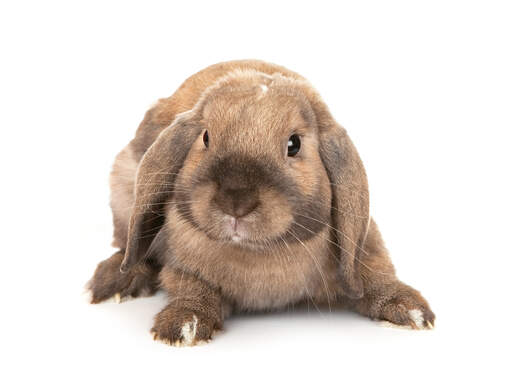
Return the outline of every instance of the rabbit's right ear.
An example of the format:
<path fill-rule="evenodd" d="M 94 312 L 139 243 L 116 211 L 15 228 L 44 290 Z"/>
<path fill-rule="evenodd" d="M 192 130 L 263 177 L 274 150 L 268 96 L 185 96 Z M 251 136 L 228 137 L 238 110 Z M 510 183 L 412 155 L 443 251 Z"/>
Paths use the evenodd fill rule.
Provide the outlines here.
<path fill-rule="evenodd" d="M 163 209 L 166 201 L 173 196 L 176 178 L 188 154 L 190 147 L 201 132 L 201 127 L 199 123 L 194 121 L 190 111 L 177 117 L 173 123 L 161 132 L 155 141 L 146 152 L 142 158 L 137 171 L 135 195 L 135 201 L 129 223 L 127 244 L 123 261 L 120 268 L 121 272 L 126 272 L 132 267 L 139 262 L 148 249 L 153 239 L 157 234 L 164 221 Z"/>

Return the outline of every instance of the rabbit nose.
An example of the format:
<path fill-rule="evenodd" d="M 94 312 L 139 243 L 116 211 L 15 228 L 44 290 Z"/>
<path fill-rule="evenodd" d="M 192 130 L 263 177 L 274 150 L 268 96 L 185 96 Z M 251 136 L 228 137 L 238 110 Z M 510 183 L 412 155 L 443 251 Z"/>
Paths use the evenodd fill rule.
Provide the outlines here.
<path fill-rule="evenodd" d="M 249 214 L 251 212 L 258 206 L 259 202 L 256 191 L 250 188 L 220 188 L 214 199 L 219 208 L 226 214 L 239 218 Z"/>

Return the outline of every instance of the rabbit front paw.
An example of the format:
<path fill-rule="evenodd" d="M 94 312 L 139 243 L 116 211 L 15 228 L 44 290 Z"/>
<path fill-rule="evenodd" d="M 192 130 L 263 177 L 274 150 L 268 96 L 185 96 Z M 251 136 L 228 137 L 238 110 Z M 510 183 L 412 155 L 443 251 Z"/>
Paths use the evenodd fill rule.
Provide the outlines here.
<path fill-rule="evenodd" d="M 404 294 L 399 294 L 385 302 L 380 311 L 379 318 L 402 327 L 408 327 L 414 329 L 432 329 L 434 326 L 435 316 L 428 304 L 422 297 L 417 294 L 406 293 Z"/>
<path fill-rule="evenodd" d="M 190 310 L 185 308 L 180 308 L 169 305 L 156 315 L 154 324 L 151 330 L 154 340 L 158 340 L 170 345 L 178 347 L 185 346 L 191 346 L 198 345 L 210 342 L 213 334 L 221 328 L 220 324 L 213 318 L 199 312 Z"/>

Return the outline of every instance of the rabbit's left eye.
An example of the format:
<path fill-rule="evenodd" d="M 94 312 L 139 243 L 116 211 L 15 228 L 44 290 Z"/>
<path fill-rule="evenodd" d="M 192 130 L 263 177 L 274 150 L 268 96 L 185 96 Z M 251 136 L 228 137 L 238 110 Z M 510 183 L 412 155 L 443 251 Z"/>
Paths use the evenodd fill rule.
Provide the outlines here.
<path fill-rule="evenodd" d="M 299 151 L 300 150 L 301 142 L 300 137 L 296 134 L 294 134 L 290 136 L 290 137 L 287 144 L 288 152 L 288 156 L 292 157 L 296 155 Z"/>

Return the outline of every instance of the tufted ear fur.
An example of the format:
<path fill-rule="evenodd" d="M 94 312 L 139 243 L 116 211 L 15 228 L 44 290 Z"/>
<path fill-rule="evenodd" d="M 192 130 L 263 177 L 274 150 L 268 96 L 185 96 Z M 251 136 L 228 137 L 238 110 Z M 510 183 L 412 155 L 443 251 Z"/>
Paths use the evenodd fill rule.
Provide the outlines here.
<path fill-rule="evenodd" d="M 164 221 L 163 209 L 166 201 L 171 198 L 174 190 L 175 181 L 192 144 L 201 131 L 201 127 L 192 121 L 190 112 L 178 116 L 172 124 L 161 132 L 155 141 L 146 152 L 142 158 L 137 171 L 135 195 L 135 202 L 130 219 L 128 230 L 128 236 L 124 259 L 121 265 L 121 272 L 126 272 L 141 260 L 148 250 L 154 237 L 158 232 Z"/>
<path fill-rule="evenodd" d="M 313 103 L 319 126 L 320 140 L 320 154 L 331 183 L 332 195 L 332 201 L 331 218 L 339 247 L 340 271 L 343 291 L 350 298 L 356 299 L 363 297 L 363 283 L 360 272 L 360 258 L 366 238 L 370 219 L 369 212 L 369 196 L 367 179 L 365 170 L 361 160 L 352 142 L 343 128 L 334 121 L 325 104 L 317 98 Z"/>

